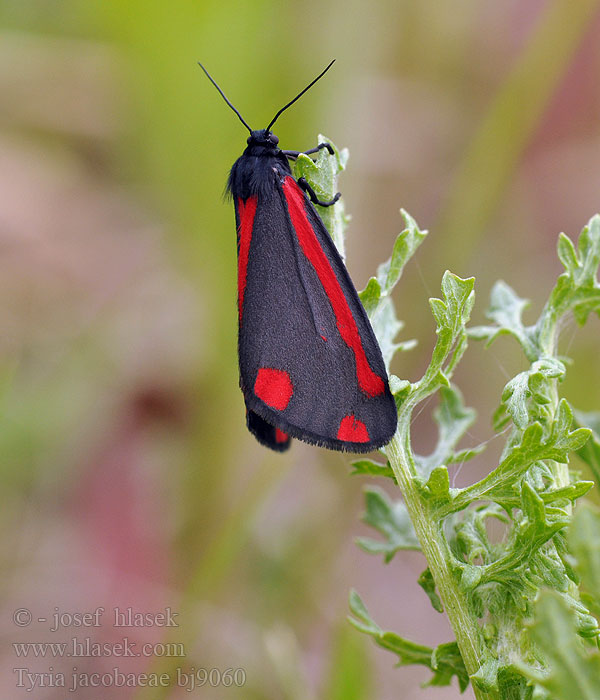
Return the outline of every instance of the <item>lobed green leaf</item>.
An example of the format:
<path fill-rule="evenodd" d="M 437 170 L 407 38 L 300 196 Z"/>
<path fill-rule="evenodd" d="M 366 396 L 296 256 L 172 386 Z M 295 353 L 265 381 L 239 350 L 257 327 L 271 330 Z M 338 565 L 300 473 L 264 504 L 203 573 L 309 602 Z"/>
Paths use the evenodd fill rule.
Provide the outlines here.
<path fill-rule="evenodd" d="M 440 598 L 437 593 L 433 577 L 429 568 L 427 568 L 422 572 L 417 581 L 428 597 L 432 606 L 437 612 L 442 613 L 444 612 L 443 606 Z"/>
<path fill-rule="evenodd" d="M 452 385 L 440 387 L 439 396 L 440 403 L 432 415 L 438 427 L 438 438 L 436 446 L 430 455 L 426 456 L 415 455 L 415 462 L 421 476 L 426 479 L 434 468 L 441 465 L 465 461 L 480 453 L 484 448 L 483 444 L 460 452 L 455 452 L 456 445 L 475 421 L 476 415 L 474 409 L 466 407 L 461 393 L 457 387 Z"/>
<path fill-rule="evenodd" d="M 389 478 L 396 482 L 395 476 L 389 464 L 389 462 L 384 465 L 367 459 L 362 459 L 352 463 L 353 470 L 351 473 L 352 476 L 357 475 L 361 475 L 377 477 L 377 476 Z"/>
<path fill-rule="evenodd" d="M 357 544 L 365 551 L 372 554 L 384 554 L 384 562 L 388 563 L 399 550 L 420 550 L 419 542 L 403 502 L 392 502 L 384 491 L 374 487 L 365 489 L 365 500 L 366 510 L 362 517 L 363 521 L 380 532 L 384 537 L 384 541 L 361 537 L 356 540 Z"/>
<path fill-rule="evenodd" d="M 431 498 L 437 504 L 441 504 L 448 503 L 452 497 L 450 487 L 450 483 L 448 471 L 445 466 L 440 466 L 434 468 L 431 472 L 428 479 L 423 488 L 423 492 L 426 498 Z"/>
<path fill-rule="evenodd" d="M 426 685 L 437 686 L 446 686 L 451 684 L 453 676 L 457 677 L 461 693 L 468 687 L 469 677 L 456 642 L 442 644 L 435 648 L 430 647 L 410 641 L 392 632 L 383 631 L 372 619 L 366 607 L 357 592 L 353 590 L 350 594 L 349 605 L 354 617 L 349 616 L 349 620 L 358 630 L 371 636 L 377 645 L 397 655 L 399 666 L 414 665 L 423 665 L 432 671 L 433 675 Z"/>
<path fill-rule="evenodd" d="M 494 322 L 495 326 L 487 339 L 489 345 L 498 335 L 510 334 L 518 340 L 528 358 L 533 359 L 537 356 L 538 352 L 531 330 L 527 329 L 523 323 L 522 316 L 523 312 L 529 305 L 529 301 L 518 296 L 514 290 L 501 279 L 493 286 L 490 297 L 490 304 L 485 315 Z"/>
<path fill-rule="evenodd" d="M 529 370 L 520 373 L 507 383 L 502 394 L 502 400 L 508 413 L 517 427 L 523 429 L 533 421 L 539 421 L 546 422 L 551 417 L 546 408 L 551 402 L 551 393 L 553 389 L 553 381 L 562 379 L 566 371 L 563 363 L 555 358 L 544 358 L 534 361 Z"/>
<path fill-rule="evenodd" d="M 377 280 L 384 295 L 389 295 L 401 277 L 404 268 L 407 263 L 414 254 L 425 238 L 428 232 L 420 230 L 415 220 L 403 209 L 401 209 L 401 214 L 404 219 L 405 227 L 403 231 L 398 235 L 394 244 L 391 257 L 385 262 L 380 265 L 377 271 Z"/>
<path fill-rule="evenodd" d="M 376 277 L 372 277 L 363 291 L 358 294 L 366 310 L 379 343 L 385 363 L 388 369 L 394 354 L 398 351 L 405 351 L 411 349 L 416 345 L 416 341 L 412 340 L 396 344 L 395 339 L 404 326 L 397 318 L 395 308 L 390 296 L 402 273 L 404 267 L 427 235 L 427 231 L 421 231 L 413 218 L 405 211 L 401 210 L 405 223 L 405 228 L 397 237 L 389 260 L 379 266 Z"/>
<path fill-rule="evenodd" d="M 561 234 L 558 241 L 558 255 L 565 269 L 565 273 L 560 276 L 538 323 L 537 331 L 542 338 L 548 331 L 548 322 L 571 310 L 579 324 L 584 324 L 590 312 L 600 313 L 600 286 L 597 277 L 600 260 L 600 215 L 595 215 L 580 233 L 576 248 L 569 238 Z"/>

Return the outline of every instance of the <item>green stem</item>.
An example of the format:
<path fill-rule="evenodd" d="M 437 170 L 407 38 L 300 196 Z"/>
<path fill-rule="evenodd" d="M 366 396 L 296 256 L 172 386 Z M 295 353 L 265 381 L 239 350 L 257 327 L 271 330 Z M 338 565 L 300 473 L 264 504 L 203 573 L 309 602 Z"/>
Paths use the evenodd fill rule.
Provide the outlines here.
<path fill-rule="evenodd" d="M 547 357 L 556 358 L 558 354 L 558 329 L 560 319 L 569 307 L 567 299 L 563 303 L 563 308 L 551 309 L 549 302 L 544 308 L 540 317 L 538 335 L 538 343 L 540 350 L 540 359 L 545 356 Z M 551 464 L 555 477 L 556 483 L 556 487 L 564 487 L 569 485 L 570 481 L 568 464 L 564 463 L 559 463 L 552 461 Z M 560 399 L 558 389 L 558 380 L 555 379 L 552 383 L 551 402 L 554 413 L 558 408 Z M 568 512 L 572 510 L 569 505 Z"/>
<path fill-rule="evenodd" d="M 478 671 L 486 653 L 486 648 L 480 629 L 464 595 L 460 591 L 455 577 L 450 568 L 450 553 L 439 523 L 439 518 L 435 518 L 429 507 L 420 494 L 411 456 L 410 439 L 408 432 L 399 431 L 387 447 L 386 452 L 391 466 L 403 495 L 406 507 L 425 556 L 450 623 L 454 632 L 467 672 L 472 675 Z M 472 686 L 477 700 L 490 700 L 496 696 Z M 399 425 L 410 425 L 410 421 L 400 417 Z"/>

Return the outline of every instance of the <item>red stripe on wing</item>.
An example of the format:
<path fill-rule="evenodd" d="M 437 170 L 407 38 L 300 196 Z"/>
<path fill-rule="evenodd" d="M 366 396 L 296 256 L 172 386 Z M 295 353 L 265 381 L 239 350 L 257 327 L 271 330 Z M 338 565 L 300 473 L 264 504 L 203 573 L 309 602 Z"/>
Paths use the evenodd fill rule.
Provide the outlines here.
<path fill-rule="evenodd" d="M 356 323 L 341 286 L 327 257 L 319 242 L 306 214 L 305 205 L 305 195 L 293 178 L 288 176 L 283 182 L 283 191 L 287 202 L 290 218 L 302 250 L 314 268 L 330 302 L 336 318 L 337 327 L 344 342 L 354 352 L 358 384 L 361 390 L 371 398 L 384 392 L 383 379 L 373 372 L 367 360 Z"/>
<path fill-rule="evenodd" d="M 239 243 L 238 254 L 238 301 L 239 319 L 241 324 L 242 317 L 244 296 L 247 278 L 247 270 L 254 220 L 257 204 L 257 197 L 249 197 L 245 202 L 240 197 L 238 200 L 238 212 L 240 223 L 238 230 L 238 239 Z"/>

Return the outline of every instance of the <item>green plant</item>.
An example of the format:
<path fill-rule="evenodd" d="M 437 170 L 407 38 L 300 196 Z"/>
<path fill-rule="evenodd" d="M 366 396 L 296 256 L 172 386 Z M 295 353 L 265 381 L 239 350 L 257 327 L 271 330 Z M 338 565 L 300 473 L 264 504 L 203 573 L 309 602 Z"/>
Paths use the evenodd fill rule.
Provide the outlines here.
<path fill-rule="evenodd" d="M 600 698 L 600 666 L 598 616 L 600 612 L 600 517 L 588 509 L 573 509 L 573 504 L 594 485 L 568 468 L 569 456 L 576 451 L 597 475 L 600 460 L 599 415 L 576 413 L 558 391 L 566 371 L 566 359 L 557 353 L 560 322 L 568 312 L 582 325 L 592 311 L 600 314 L 600 285 L 596 279 L 600 260 L 600 216 L 594 216 L 581 233 L 576 247 L 564 233 L 558 239 L 558 255 L 564 269 L 534 325 L 524 325 L 521 314 L 528 303 L 501 281 L 494 286 L 487 312 L 489 326 L 468 327 L 474 300 L 474 278 L 462 279 L 447 271 L 442 278 L 442 298 L 429 300 L 438 339 L 422 379 L 412 383 L 391 375 L 390 383 L 398 408 L 399 421 L 396 435 L 382 452 L 385 463 L 363 459 L 353 463 L 354 473 L 391 480 L 399 486 L 403 499 L 393 503 L 381 489 L 367 488 L 365 521 L 383 537 L 357 541 L 369 553 L 382 554 L 386 563 L 401 549 L 419 549 L 428 563 L 419 581 L 436 611 L 447 615 L 456 639 L 432 649 L 379 628 L 356 591 L 350 594 L 351 623 L 398 657 L 399 665 L 422 664 L 432 670 L 430 685 L 449 685 L 455 675 L 462 692 L 471 682 L 476 698 L 555 698 L 559 700 Z M 492 423 L 504 446 L 500 459 L 483 479 L 465 488 L 451 488 L 448 465 L 463 463 L 484 450 L 485 444 L 459 450 L 457 446 L 476 417 L 451 379 L 471 339 L 491 343 L 500 335 L 509 335 L 519 343 L 530 367 L 507 382 Z M 427 235 L 406 212 L 402 212 L 406 226 L 396 239 L 390 259 L 382 264 L 361 295 L 388 365 L 396 352 L 414 344 L 395 342 L 400 327 L 390 296 L 406 264 Z M 330 157 L 322 152 L 314 165 L 307 157 L 299 157 L 295 174 L 305 176 L 320 195 L 328 198 L 336 192 L 336 177 L 346 164 L 346 151 Z M 440 402 L 433 416 L 438 426 L 438 443 L 428 456 L 417 455 L 412 448 L 410 426 L 416 408 L 434 394 Z M 341 240 L 347 217 L 340 212 L 327 222 L 334 240 Z M 488 520 L 498 521 L 505 532 L 500 541 L 490 539 L 486 526 Z"/>

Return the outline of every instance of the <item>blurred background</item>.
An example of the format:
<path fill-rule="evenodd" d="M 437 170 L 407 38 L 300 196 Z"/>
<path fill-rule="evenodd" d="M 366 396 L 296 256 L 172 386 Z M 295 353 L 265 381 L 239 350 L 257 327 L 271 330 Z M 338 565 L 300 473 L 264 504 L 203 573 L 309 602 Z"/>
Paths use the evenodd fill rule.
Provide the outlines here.
<path fill-rule="evenodd" d="M 388 566 L 355 547 L 354 537 L 369 534 L 360 520 L 365 480 L 349 477 L 349 458 L 295 442 L 283 457 L 262 449 L 246 431 L 236 360 L 236 252 L 233 207 L 221 199 L 228 170 L 245 145 L 246 132 L 195 64 L 201 59 L 250 124 L 260 128 L 335 56 L 335 68 L 276 125 L 283 148 L 304 149 L 315 145 L 319 131 L 350 151 L 350 163 L 339 184 L 351 217 L 346 262 L 359 289 L 390 252 L 405 207 L 430 234 L 397 289 L 398 314 L 407 322 L 401 339 L 418 338 L 418 348 L 395 359 L 394 373 L 415 380 L 427 364 L 435 333 L 426 299 L 437 294 L 444 269 L 477 278 L 474 320 L 481 323 L 492 283 L 500 277 L 533 302 L 528 321 L 536 317 L 560 269 L 554 249 L 560 230 L 573 237 L 600 207 L 600 2 L 596 0 L 457 0 L 282 2 L 62 0 L 3 0 L 0 11 L 0 406 L 2 610 L 2 696 L 13 698 L 135 700 L 183 697 L 318 700 L 458 697 L 457 687 L 421 690 L 425 669 L 393 669 L 395 658 L 362 638 L 346 622 L 348 590 L 356 587 L 380 625 L 426 645 L 449 641 L 451 633 L 415 581 L 425 565 L 417 552 L 396 557 Z M 80 673 L 163 671 L 244 668 L 244 687 L 166 688 L 79 688 L 72 694 L 42 678 L 31 693 L 14 668 L 64 673 L 69 686 L 75 665 Z M 480 418 L 469 434 L 469 445 L 491 438 L 490 418 L 506 380 L 526 365 L 510 340 L 501 340 L 489 350 L 473 345 L 455 379 Z M 565 325 L 561 348 L 575 359 L 563 392 L 581 411 L 599 408 L 598 318 L 591 318 L 586 329 Z M 162 658 L 161 646 L 138 658 L 17 658 L 14 642 L 69 642 L 73 636 L 102 643 L 181 644 L 185 657 Z M 132 610 L 155 614 L 170 608 L 179 626 L 113 627 L 113 610 Z M 101 605 L 106 609 L 100 627 L 48 629 L 56 613 L 92 612 Z M 492 440 L 489 451 L 453 475 L 460 486 L 493 468 L 499 446 Z M 414 445 L 425 453 L 434 441 L 428 407 L 415 423 Z M 32 622 L 20 628 L 11 617 L 17 608 L 31 610 Z"/>

